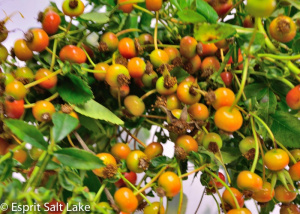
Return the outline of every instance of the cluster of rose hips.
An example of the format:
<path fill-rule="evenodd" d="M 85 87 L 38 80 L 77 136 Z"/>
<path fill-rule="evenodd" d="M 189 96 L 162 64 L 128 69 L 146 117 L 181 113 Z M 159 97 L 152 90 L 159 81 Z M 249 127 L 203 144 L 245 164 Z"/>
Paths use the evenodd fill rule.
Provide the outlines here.
<path fill-rule="evenodd" d="M 170 45 L 158 44 L 157 34 L 142 33 L 136 38 L 129 37 L 117 38 L 127 33 L 125 29 L 123 33 L 103 32 L 96 51 L 112 57 L 108 62 L 93 62 L 94 50 L 86 44 L 63 46 L 59 51 L 59 55 L 51 54 L 63 62 L 75 64 L 91 63 L 94 68 L 90 70 L 99 84 L 107 84 L 111 94 L 119 102 L 123 101 L 121 117 L 130 120 L 136 117 L 151 116 L 152 108 L 156 108 L 166 116 L 161 122 L 167 122 L 166 129 L 177 136 L 174 142 L 176 159 L 180 161 L 189 159 L 191 153 L 198 153 L 199 147 L 221 157 L 222 139 L 218 133 L 210 132 L 209 118 L 213 115 L 214 125 L 228 135 L 239 130 L 243 124 L 242 108 L 237 105 L 237 98 L 233 90 L 233 74 L 225 69 L 220 75 L 224 83 L 222 87 L 213 87 L 205 92 L 197 81 L 209 82 L 210 76 L 219 70 L 232 40 L 224 39 L 216 43 L 199 43 L 192 35 L 181 38 L 178 45 Z M 153 185 L 158 196 L 172 198 L 182 190 L 182 177 L 177 170 L 173 170 L 174 166 L 164 166 L 150 182 L 140 189 L 136 187 L 137 173 L 146 172 L 153 159 L 163 155 L 162 143 L 154 142 L 146 146 L 141 143 L 145 150 L 132 150 L 127 143 L 116 143 L 106 152 L 96 154 L 103 162 L 105 166 L 92 171 L 102 180 L 115 178 L 117 174 L 122 178 L 114 184 L 119 188 L 114 195 L 114 201 L 98 203 L 98 206 L 108 210 L 112 207 L 122 213 L 132 213 L 139 207 L 144 207 L 144 213 L 165 213 L 162 203 L 155 202 L 147 206 L 143 205 L 145 190 Z M 267 203 L 274 198 L 287 206 L 282 206 L 282 213 L 300 209 L 295 205 L 290 203 L 297 197 L 293 181 L 300 181 L 299 149 L 291 152 L 298 162 L 293 166 L 286 150 L 274 148 L 264 154 L 264 164 L 270 171 L 268 179 L 272 180 L 272 184 L 252 171 L 241 171 L 237 178 L 237 186 L 244 194 L 234 187 L 228 187 L 225 182 L 225 177 L 222 173 L 216 174 L 205 168 L 211 177 L 207 187 L 217 189 L 227 187 L 222 196 L 223 208 L 229 210 L 229 214 L 251 212 L 244 205 L 244 197 L 253 199 L 260 203 Z M 3 73 L 1 77 L 1 92 L 5 97 L 2 105 L 4 113 L 1 117 L 20 119 L 24 114 L 26 108 L 32 108 L 32 114 L 36 121 L 43 123 L 51 122 L 51 117 L 57 110 L 51 101 L 60 96 L 55 90 L 61 70 L 53 71 L 54 60 L 50 68 L 41 68 L 35 71 L 27 67 L 19 67 L 11 73 Z M 11 56 L 25 62 L 31 60 L 35 55 L 44 51 L 52 52 L 49 48 L 51 35 L 55 35 L 60 29 L 61 17 L 57 9 L 50 7 L 38 15 L 43 27 L 31 29 L 20 39 L 15 42 Z M 288 16 L 279 16 L 271 22 L 269 29 L 271 37 L 280 42 L 289 42 L 296 36 L 296 24 Z M 84 11 L 84 4 L 79 0 L 65 0 L 62 6 L 63 14 L 74 18 L 80 16 Z M 250 160 L 254 159 L 257 147 L 257 139 L 247 136 L 238 145 L 243 156 Z M 33 86 L 36 91 L 45 90 L 54 92 L 52 96 L 31 104 L 23 103 Z M 207 1 L 216 11 L 220 17 L 227 14 L 233 6 L 232 0 Z M 300 110 L 300 84 L 287 94 L 286 100 L 289 107 L 296 110 Z M 237 60 L 230 58 L 226 67 L 242 70 L 245 56 L 239 49 Z M 146 0 L 146 10 L 158 12 L 162 7 L 163 0 Z M 131 13 L 136 5 L 128 0 L 118 0 L 119 9 L 126 13 Z M 175 66 L 181 68 L 190 75 L 179 82 L 172 72 Z M 0 155 L 4 155 L 16 146 L 1 138 Z M 27 156 L 25 150 L 16 150 L 13 157 L 21 163 L 25 162 Z M 68 105 L 62 104 L 61 111 L 78 119 L 77 113 Z M 0 45 L 0 62 L 4 64 L 9 54 L 4 46 Z M 148 92 L 140 97 L 130 90 L 132 84 Z M 4 41 L 8 33 L 3 22 L 0 26 L 0 42 Z M 154 94 L 157 94 L 157 101 L 148 107 L 143 100 Z M 31 148 L 30 153 L 32 160 L 37 160 L 42 152 L 36 148 Z M 244 21 L 244 27 L 253 27 L 253 19 L 248 15 Z M 248 1 L 248 9 L 254 17 L 259 11 L 254 10 L 253 2 Z M 120 172 L 118 168 L 121 162 L 125 162 L 128 172 Z M 283 185 L 275 185 L 278 178 Z M 62 34 L 68 34 L 68 29 L 63 29 Z M 291 163 L 289 171 L 284 168 Z M 273 11 L 274 7 L 264 11 Z"/>

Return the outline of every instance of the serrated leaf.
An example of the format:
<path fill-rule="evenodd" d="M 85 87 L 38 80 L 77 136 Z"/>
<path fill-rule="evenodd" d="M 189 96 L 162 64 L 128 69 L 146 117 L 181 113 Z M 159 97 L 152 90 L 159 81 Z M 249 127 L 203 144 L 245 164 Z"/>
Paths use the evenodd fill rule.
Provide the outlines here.
<path fill-rule="evenodd" d="M 209 23 L 216 23 L 218 19 L 219 18 L 217 13 L 216 12 L 208 3 L 203 0 L 196 0 L 196 11 L 203 16 L 204 16 Z"/>
<path fill-rule="evenodd" d="M 184 9 L 186 10 L 179 11 L 177 14 L 180 19 L 185 22 L 191 23 L 195 23 L 204 22 L 206 21 L 206 18 L 200 14 L 194 11 L 189 9 Z"/>
<path fill-rule="evenodd" d="M 52 120 L 54 125 L 53 128 L 53 137 L 55 142 L 58 142 L 65 138 L 68 134 L 76 128 L 79 122 L 77 119 L 67 114 L 57 112 L 52 115 Z"/>
<path fill-rule="evenodd" d="M 245 94 L 248 99 L 254 97 L 256 97 L 257 93 L 263 89 L 267 87 L 266 86 L 264 83 L 252 83 L 254 84 L 250 84 L 246 86 L 245 85 L 244 92 Z"/>
<path fill-rule="evenodd" d="M 95 12 L 91 12 L 89 13 L 85 13 L 81 15 L 80 14 L 80 18 L 85 20 L 92 21 L 98 24 L 104 24 L 108 22 L 109 20 L 108 13 L 101 13 Z"/>
<path fill-rule="evenodd" d="M 233 148 L 223 148 L 221 152 L 224 164 L 228 164 L 234 161 L 240 157 L 240 153 L 239 149 Z"/>
<path fill-rule="evenodd" d="M 86 104 L 81 105 L 73 106 L 74 110 L 79 113 L 88 117 L 90 117 L 96 119 L 104 120 L 111 123 L 119 125 L 123 125 L 125 123 L 108 109 L 97 102 L 93 100 L 90 100 L 85 103 Z"/>
<path fill-rule="evenodd" d="M 195 39 L 202 42 L 203 43 L 214 43 L 219 41 L 233 36 L 236 32 L 235 28 L 231 27 L 231 25 L 227 24 L 216 24 L 202 23 L 200 24 L 195 26 L 194 31 L 194 35 Z"/>
<path fill-rule="evenodd" d="M 36 127 L 25 122 L 20 120 L 8 119 L 9 120 L 5 120 L 5 123 L 8 128 L 20 139 L 23 141 L 32 145 L 35 147 L 45 150 L 47 149 L 48 144 L 44 139 L 42 134 Z"/>
<path fill-rule="evenodd" d="M 96 156 L 86 151 L 74 148 L 65 148 L 54 152 L 54 156 L 64 165 L 78 169 L 89 170 L 99 168 L 104 166 L 103 161 L 101 160 Z"/>
<path fill-rule="evenodd" d="M 290 114 L 286 112 L 278 111 L 274 112 L 276 113 L 269 115 L 272 117 L 273 121 L 272 125 L 270 127 L 276 139 L 285 146 L 287 147 L 294 148 L 300 148 L 300 143 L 299 139 L 300 133 L 300 120 Z"/>
<path fill-rule="evenodd" d="M 88 84 L 79 77 L 75 75 L 71 74 L 68 74 L 60 84 L 59 84 L 57 89 L 62 99 L 69 103 L 74 104 L 81 104 L 86 103 L 86 102 L 94 97 L 92 92 Z"/>

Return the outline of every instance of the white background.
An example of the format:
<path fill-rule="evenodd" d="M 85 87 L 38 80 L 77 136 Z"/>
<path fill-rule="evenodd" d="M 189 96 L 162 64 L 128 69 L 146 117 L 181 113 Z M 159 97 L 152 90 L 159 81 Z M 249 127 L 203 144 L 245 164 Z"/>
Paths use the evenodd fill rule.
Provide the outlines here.
<path fill-rule="evenodd" d="M 44 9 L 49 5 L 49 1 L 43 0 L 0 0 L 0 19 L 4 19 L 5 17 L 4 10 L 8 15 L 17 11 L 21 12 L 25 18 L 22 18 L 19 14 L 15 14 L 11 19 L 12 20 L 7 22 L 6 26 L 8 30 L 16 30 L 10 33 L 8 39 L 2 43 L 7 47 L 8 51 L 13 45 L 16 39 L 23 38 L 23 32 L 26 32 L 29 28 L 34 27 L 38 27 L 42 26 L 37 21 L 38 12 Z M 184 208 L 182 213 L 190 214 L 194 213 L 197 207 L 204 189 L 201 185 L 199 179 L 200 175 L 193 181 L 193 175 L 191 175 L 189 180 L 182 182 L 184 183 L 185 203 Z M 197 213 L 202 214 L 214 214 L 218 213 L 217 208 L 215 202 L 211 196 L 204 196 L 204 199 Z M 174 198 L 174 200 L 169 203 L 169 214 L 177 213 L 178 198 Z M 173 144 L 174 143 L 170 142 L 164 146 L 164 154 L 168 156 L 173 156 Z M 258 213 L 254 205 L 253 199 L 246 202 L 246 205 L 251 211 L 254 214 Z M 55 1 L 60 9 L 63 1 L 64 0 L 53 0 L 54 3 Z M 279 208 L 277 207 L 273 213 L 279 213 Z M 153 201 L 158 201 L 158 197 L 150 200 Z M 193 169 L 193 167 L 191 166 L 188 168 Z M 223 189 L 221 193 L 225 190 Z"/>

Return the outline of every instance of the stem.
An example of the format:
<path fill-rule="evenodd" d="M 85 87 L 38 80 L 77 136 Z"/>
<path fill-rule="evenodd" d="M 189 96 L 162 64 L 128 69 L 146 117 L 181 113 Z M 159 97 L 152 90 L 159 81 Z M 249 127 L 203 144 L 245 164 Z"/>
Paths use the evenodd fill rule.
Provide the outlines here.
<path fill-rule="evenodd" d="M 104 181 L 101 186 L 94 199 L 94 202 L 97 203 L 99 202 L 101 195 L 106 186 L 107 183 Z"/>
<path fill-rule="evenodd" d="M 290 61 L 289 60 L 286 64 L 287 66 L 291 71 L 292 72 L 297 75 L 299 75 L 300 73 L 300 69 L 294 64 Z"/>
<path fill-rule="evenodd" d="M 151 205 L 151 202 L 147 198 L 142 192 L 139 192 L 139 191 L 132 183 L 125 178 L 123 174 L 119 171 L 119 174 L 122 180 L 128 184 L 134 191 L 138 192 L 140 193 L 138 193 L 143 199 L 145 199 L 148 204 Z M 133 194 L 137 195 L 137 193 L 135 193 Z"/>
<path fill-rule="evenodd" d="M 207 164 L 204 165 L 193 170 L 184 174 L 183 173 L 180 177 L 179 175 L 179 178 L 189 177 L 188 176 L 196 172 L 201 171 L 207 167 Z"/>
<path fill-rule="evenodd" d="M 195 214 L 197 214 L 203 199 L 204 197 L 205 189 L 204 187 L 201 198 L 198 204 L 197 208 L 195 212 Z"/>
<path fill-rule="evenodd" d="M 221 214 L 220 207 L 217 200 L 213 194 L 212 195 L 212 196 L 215 201 L 217 205 L 218 210 L 218 214 Z"/>
<path fill-rule="evenodd" d="M 70 21 L 65 32 L 65 35 L 67 35 L 72 25 L 72 23 L 73 17 L 71 17 Z"/>
<path fill-rule="evenodd" d="M 84 150 L 92 153 L 95 154 L 94 152 L 90 150 L 84 141 L 76 131 L 75 130 L 74 134 L 76 138 L 83 148 Z"/>
<path fill-rule="evenodd" d="M 100 70 L 96 70 L 90 69 L 83 67 L 81 67 L 81 70 L 92 73 L 106 73 L 106 71 Z"/>
<path fill-rule="evenodd" d="M 145 119 L 145 121 L 153 125 L 155 125 L 163 129 L 164 129 L 166 128 L 162 125 L 152 121 L 148 119 Z"/>
<path fill-rule="evenodd" d="M 266 123 L 254 113 L 250 112 L 248 113 L 251 115 L 256 119 L 265 127 L 271 138 L 274 145 L 274 148 L 278 148 L 277 147 L 276 143 L 275 138 L 272 132 Z"/>
<path fill-rule="evenodd" d="M 159 15 L 157 11 L 156 12 L 156 22 L 154 32 L 154 42 L 155 50 L 159 49 L 158 48 L 157 42 L 157 38 L 158 24 L 158 15 Z"/>
<path fill-rule="evenodd" d="M 262 157 L 263 166 L 266 166 L 265 165 L 265 160 L 264 153 L 261 143 L 257 144 L 259 145 L 260 152 Z M 266 171 L 265 167 L 263 167 L 263 178 L 262 176 L 263 180 L 264 182 L 265 180 L 266 175 Z"/>
<path fill-rule="evenodd" d="M 47 47 L 44 49 L 52 55 L 55 55 L 55 58 L 59 59 L 59 57 L 55 54 L 54 54 L 52 50 Z"/>
<path fill-rule="evenodd" d="M 121 96 L 120 87 L 118 87 L 117 96 L 118 100 L 118 104 L 119 110 L 122 110 L 121 100 Z"/>
<path fill-rule="evenodd" d="M 181 172 L 179 162 L 177 165 L 177 170 L 180 181 L 181 186 L 180 190 L 179 203 L 178 207 L 177 214 L 181 214 L 182 205 L 183 199 L 183 187 L 181 175 Z"/>
<path fill-rule="evenodd" d="M 135 4 L 133 6 L 134 8 L 146 13 L 152 16 L 154 16 L 154 14 L 150 11 L 146 9 Z"/>
<path fill-rule="evenodd" d="M 57 91 L 56 93 L 49 97 L 44 100 L 51 102 L 49 101 L 51 101 L 58 97 L 59 95 L 59 94 Z M 25 104 L 24 107 L 26 109 L 31 108 L 35 106 L 35 103 L 31 103 L 33 104 Z"/>
<path fill-rule="evenodd" d="M 141 115 L 141 117 L 149 118 L 160 119 L 166 120 L 168 118 L 163 116 L 149 115 Z"/>
<path fill-rule="evenodd" d="M 250 171 L 253 173 L 255 172 L 256 166 L 258 161 L 259 153 L 259 143 L 257 137 L 256 131 L 255 129 L 253 117 L 250 118 L 251 126 L 252 130 L 254 139 L 255 141 L 255 155 L 253 163 Z"/>
<path fill-rule="evenodd" d="M 67 138 L 71 146 L 75 148 L 75 146 L 70 136 L 71 135 L 67 135 Z"/>
<path fill-rule="evenodd" d="M 169 47 L 180 48 L 180 45 L 176 45 L 162 44 L 157 44 L 157 47 Z M 153 47 L 156 45 L 152 44 L 148 44 L 144 45 L 141 45 L 141 47 Z"/>
<path fill-rule="evenodd" d="M 57 75 L 63 71 L 60 69 L 56 71 L 47 76 L 33 82 L 25 85 L 26 90 L 27 89 L 36 85 L 37 85 L 42 82 L 49 79 L 50 78 Z"/>
<path fill-rule="evenodd" d="M 4 161 L 11 157 L 12 153 L 11 152 L 7 152 L 5 155 L 1 156 L 0 160 L 0 164 Z M 18 150 L 23 148 L 24 146 L 25 148 L 26 142 L 23 142 L 22 144 L 15 147 L 16 148 L 11 149 L 12 152 L 14 152 Z"/>
<path fill-rule="evenodd" d="M 286 55 L 278 55 L 270 54 L 262 53 L 264 54 L 259 54 L 256 56 L 261 57 L 269 57 L 274 59 L 285 60 L 295 60 L 300 59 L 300 55 L 299 54 L 297 55 L 288 56 Z"/>
<path fill-rule="evenodd" d="M 140 189 L 136 192 L 133 194 L 137 195 L 141 193 L 151 186 L 159 177 L 169 166 L 168 165 L 164 167 L 156 174 L 156 176 L 152 178 L 150 182 L 147 183 L 144 187 Z"/>
<path fill-rule="evenodd" d="M 83 47 L 81 45 L 81 48 L 84 52 L 87 58 L 93 67 L 96 67 L 95 63 L 93 61 L 90 57 L 89 55 Z"/>
<path fill-rule="evenodd" d="M 205 134 L 208 134 L 209 133 L 205 126 L 202 126 L 203 131 L 204 129 Z"/>
<path fill-rule="evenodd" d="M 205 168 L 205 171 L 208 173 L 212 176 L 226 188 L 229 192 L 233 198 L 235 204 L 237 209 L 240 209 L 240 207 L 236 198 L 234 194 L 228 185 L 221 179 L 216 175 L 213 173 L 207 168 Z"/>
<path fill-rule="evenodd" d="M 234 102 L 231 106 L 229 111 L 230 111 L 236 106 L 242 95 L 244 91 L 244 89 L 246 82 L 248 71 L 249 62 L 249 58 L 247 57 L 245 60 L 243 71 L 242 77 L 242 81 L 240 87 L 240 88 L 237 94 Z"/>
<path fill-rule="evenodd" d="M 236 131 L 237 134 L 244 139 L 245 137 L 240 131 Z"/>
<path fill-rule="evenodd" d="M 57 46 L 57 42 L 58 42 L 56 38 L 54 41 L 53 48 L 53 52 L 51 61 L 50 70 L 52 73 L 53 69 L 55 62 L 56 52 Z"/>
<path fill-rule="evenodd" d="M 283 144 L 282 144 L 276 140 L 276 144 L 280 147 L 286 152 L 287 152 L 287 153 L 294 164 L 298 163 L 297 162 L 293 155 L 290 153 L 290 151 L 285 148 Z"/>
<path fill-rule="evenodd" d="M 265 42 L 268 48 L 272 51 L 277 53 L 278 51 L 269 38 L 262 24 L 262 22 L 261 18 L 256 17 L 255 20 L 255 24 L 256 22 L 259 31 L 263 34 L 264 34 L 265 40 Z"/>
<path fill-rule="evenodd" d="M 215 154 L 215 157 L 220 163 L 224 169 L 226 176 L 228 180 L 228 183 L 231 184 L 231 179 L 226 167 L 223 160 L 222 155 L 219 149 L 218 153 Z"/>
<path fill-rule="evenodd" d="M 124 34 L 132 32 L 143 32 L 139 29 L 132 28 L 130 29 L 126 29 L 121 31 L 116 34 L 117 38 L 118 37 Z"/>
<path fill-rule="evenodd" d="M 149 91 L 143 95 L 140 99 L 143 100 L 149 96 L 157 92 L 157 90 L 155 89 L 153 89 Z"/>
<path fill-rule="evenodd" d="M 141 145 L 146 148 L 146 145 L 135 136 L 131 134 L 129 130 L 128 130 L 124 127 L 123 126 L 124 131 L 129 135 L 136 141 Z"/>
<path fill-rule="evenodd" d="M 129 1 L 125 1 L 120 3 L 119 2 L 117 6 L 120 6 L 128 4 L 142 3 L 146 1 L 144 0 L 127 0 Z"/>

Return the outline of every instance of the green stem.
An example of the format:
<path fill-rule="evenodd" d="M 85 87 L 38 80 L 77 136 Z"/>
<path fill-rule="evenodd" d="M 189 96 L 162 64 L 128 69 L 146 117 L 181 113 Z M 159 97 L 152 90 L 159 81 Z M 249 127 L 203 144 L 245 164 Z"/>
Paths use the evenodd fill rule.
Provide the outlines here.
<path fill-rule="evenodd" d="M 255 172 L 256 166 L 258 161 L 259 153 L 259 143 L 257 137 L 256 131 L 255 128 L 254 121 L 253 117 L 250 118 L 251 126 L 252 130 L 254 139 L 255 141 L 255 154 L 253 163 L 250 171 L 253 173 Z"/>
<path fill-rule="evenodd" d="M 72 23 L 73 17 L 71 17 L 70 21 L 65 32 L 65 35 L 67 35 L 72 25 Z"/>
<path fill-rule="evenodd" d="M 117 38 L 118 37 L 124 34 L 132 32 L 143 32 L 139 29 L 131 28 L 130 29 L 126 29 L 121 31 L 116 34 Z"/>
<path fill-rule="evenodd" d="M 266 129 L 269 134 L 274 145 L 274 148 L 278 147 L 276 145 L 275 138 L 272 132 L 266 123 L 254 113 L 250 112 L 248 113 L 251 115 L 261 123 Z"/>
<path fill-rule="evenodd" d="M 181 172 L 179 162 L 177 165 L 177 170 L 180 181 L 181 187 L 180 189 L 179 202 L 177 213 L 177 214 L 181 214 L 182 205 L 183 199 L 183 187 L 181 175 Z"/>
<path fill-rule="evenodd" d="M 139 10 L 152 16 L 154 16 L 154 14 L 150 11 L 144 8 L 134 4 L 133 6 L 134 8 Z"/>
<path fill-rule="evenodd" d="M 279 140 L 276 140 L 276 144 L 280 147 L 286 152 L 287 152 L 287 153 L 294 164 L 298 163 L 297 162 L 293 155 L 292 155 L 288 149 L 285 148 L 287 147 L 283 147 L 285 146 L 281 143 L 277 141 Z"/>
<path fill-rule="evenodd" d="M 129 1 L 124 1 L 120 3 L 119 2 L 117 6 L 120 6 L 128 4 L 142 3 L 146 1 L 144 0 L 127 0 Z"/>
<path fill-rule="evenodd" d="M 83 67 L 81 67 L 81 70 L 92 73 L 106 73 L 106 71 L 100 70 L 96 70 L 90 69 Z"/>
<path fill-rule="evenodd" d="M 286 64 L 287 66 L 290 70 L 290 71 L 296 75 L 299 75 L 300 74 L 300 70 L 295 64 L 290 61 L 289 60 Z"/>
<path fill-rule="evenodd" d="M 87 58 L 93 67 L 96 67 L 95 63 L 93 61 L 90 57 L 89 55 L 83 47 L 81 45 L 81 48 L 84 52 Z"/>
<path fill-rule="evenodd" d="M 282 82 L 288 86 L 288 87 L 292 89 L 293 87 L 294 89 L 294 85 L 288 80 L 281 76 L 275 77 L 270 76 L 267 74 L 262 72 L 252 71 L 248 73 L 251 75 L 262 76 L 263 76 L 269 79 L 274 79 Z M 238 70 L 234 70 L 236 71 L 232 71 L 236 74 L 242 73 L 242 71 Z"/>
<path fill-rule="evenodd" d="M 128 181 L 120 171 L 118 171 L 120 176 L 122 180 L 128 184 L 134 191 L 139 193 L 138 194 L 144 199 L 145 199 L 146 202 L 150 205 L 151 205 L 151 202 L 147 198 L 142 192 L 139 192 L 139 191 L 130 181 Z M 137 195 L 136 193 L 134 194 Z"/>
<path fill-rule="evenodd" d="M 99 202 L 101 195 L 106 186 L 107 183 L 104 181 L 101 186 L 94 199 L 94 202 L 97 203 Z"/>
<path fill-rule="evenodd" d="M 158 13 L 156 10 L 156 22 L 154 32 L 154 45 L 156 51 L 158 48 L 157 42 L 157 38 L 158 24 Z"/>
<path fill-rule="evenodd" d="M 157 90 L 155 89 L 153 89 L 149 91 L 143 95 L 140 99 L 143 100 L 149 96 L 157 92 Z"/>
<path fill-rule="evenodd" d="M 290 56 L 284 55 L 278 55 L 270 54 L 262 53 L 264 54 L 259 54 L 256 56 L 261 57 L 269 57 L 274 59 L 285 60 L 295 60 L 300 59 L 300 55 L 294 55 Z"/>
<path fill-rule="evenodd" d="M 148 119 L 145 119 L 145 121 L 153 125 L 159 126 L 160 128 L 165 129 L 165 127 L 164 126 L 153 121 Z"/>
<path fill-rule="evenodd" d="M 240 99 L 244 91 L 244 88 L 245 86 L 248 73 L 249 60 L 248 56 L 245 60 L 242 76 L 242 80 L 239 91 L 238 92 L 235 99 L 234 103 L 231 105 L 230 110 L 231 111 L 236 105 Z"/>
<path fill-rule="evenodd" d="M 63 71 L 60 69 L 56 71 L 47 76 L 33 82 L 25 85 L 26 90 L 27 89 L 36 85 L 37 85 L 42 82 L 49 79 L 50 78 L 57 75 Z"/>
<path fill-rule="evenodd" d="M 147 183 L 144 187 L 140 189 L 136 192 L 135 191 L 135 195 L 142 193 L 144 191 L 152 185 L 152 183 L 154 183 L 159 177 L 168 167 L 168 165 L 164 167 L 156 174 L 156 176 L 152 178 L 150 182 Z"/>
<path fill-rule="evenodd" d="M 57 44 L 58 40 L 56 38 L 54 41 L 53 47 L 53 51 L 51 52 L 53 52 L 51 61 L 50 70 L 52 73 L 53 69 L 55 62 L 56 54 Z"/>
<path fill-rule="evenodd" d="M 256 17 L 255 20 L 256 24 L 257 22 L 258 30 L 264 35 L 265 39 L 265 42 L 268 48 L 272 51 L 277 53 L 278 51 L 274 45 L 269 38 L 262 24 L 262 22 L 261 18 Z"/>
<path fill-rule="evenodd" d="M 157 44 L 157 47 L 169 47 L 180 48 L 180 45 L 176 45 L 162 44 Z M 156 45 L 152 44 L 148 44 L 144 45 L 140 45 L 143 47 L 153 47 Z"/>
<path fill-rule="evenodd" d="M 233 199 L 237 209 L 240 209 L 239 203 L 238 203 L 237 199 L 232 191 L 228 185 L 221 179 L 216 175 L 213 173 L 207 168 L 205 168 L 205 171 L 213 177 L 219 182 L 228 190 L 231 195 Z"/>

